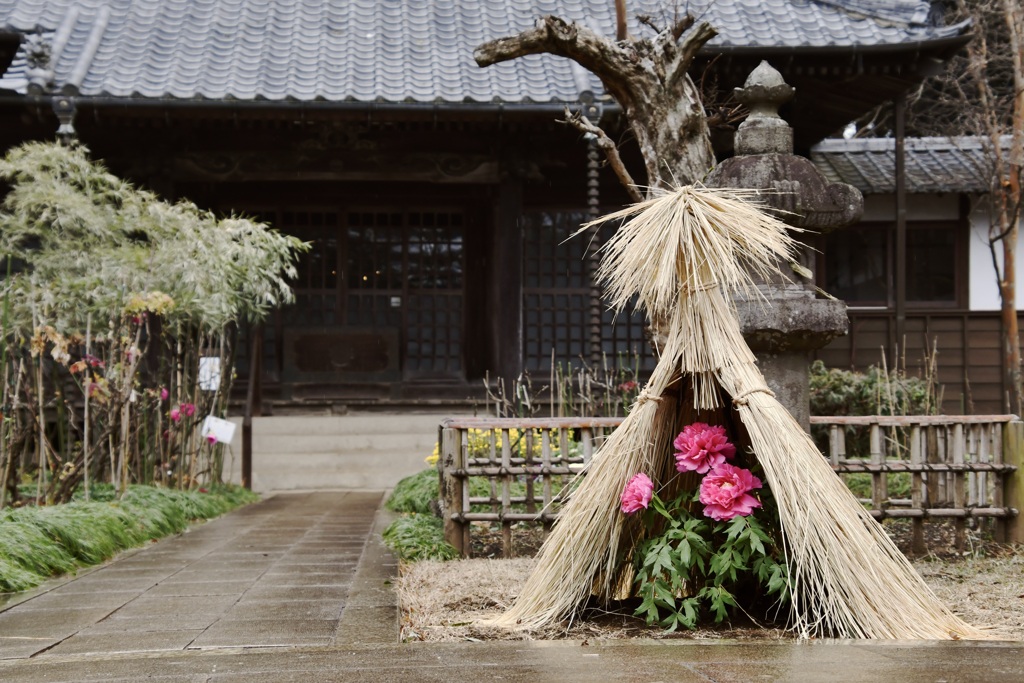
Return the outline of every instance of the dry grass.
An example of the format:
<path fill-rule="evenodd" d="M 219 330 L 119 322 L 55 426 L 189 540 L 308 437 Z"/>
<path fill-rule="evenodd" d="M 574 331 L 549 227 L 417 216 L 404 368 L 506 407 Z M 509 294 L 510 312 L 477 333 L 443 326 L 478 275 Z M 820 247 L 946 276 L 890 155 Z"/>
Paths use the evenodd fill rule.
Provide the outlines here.
<path fill-rule="evenodd" d="M 991 627 L 999 636 L 1014 640 L 1024 640 L 1024 548 L 1006 549 L 991 556 L 974 557 L 970 555 L 959 560 L 946 560 L 927 558 L 914 562 L 915 567 L 938 597 L 968 622 L 984 627 Z"/>
<path fill-rule="evenodd" d="M 761 629 L 748 625 L 729 625 L 716 629 L 704 629 L 677 634 L 666 634 L 625 613 L 613 614 L 590 611 L 584 621 L 551 625 L 532 632 L 482 626 L 476 622 L 494 617 L 513 602 L 536 562 L 532 557 L 506 560 L 476 559 L 448 562 L 421 562 L 404 566 L 397 586 L 402 612 L 402 640 L 452 641 L 504 639 L 570 640 L 676 637 L 698 639 L 778 639 L 792 637 L 778 628 Z M 942 559 L 932 556 L 915 561 L 914 566 L 939 598 L 968 623 L 994 627 L 1001 636 L 1009 639 L 1024 640 L 1024 549 L 988 548 L 992 556 L 966 556 L 954 559 Z"/>

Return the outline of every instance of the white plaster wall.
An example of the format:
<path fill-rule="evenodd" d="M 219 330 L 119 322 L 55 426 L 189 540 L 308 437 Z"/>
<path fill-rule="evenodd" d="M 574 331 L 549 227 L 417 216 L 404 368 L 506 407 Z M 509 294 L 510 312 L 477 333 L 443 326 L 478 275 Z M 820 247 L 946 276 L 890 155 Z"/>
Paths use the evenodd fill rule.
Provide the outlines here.
<path fill-rule="evenodd" d="M 1000 309 L 1000 302 L 997 282 L 988 241 L 988 232 L 990 221 L 986 201 L 974 201 L 970 215 L 971 229 L 969 244 L 969 309 L 979 311 L 994 311 Z M 1021 271 L 1024 266 L 1024 240 L 1019 239 L 1017 247 L 1017 273 L 1016 294 L 1019 311 L 1024 303 L 1024 275 Z M 997 261 L 1002 267 L 1002 254 L 1000 246 L 997 253 Z"/>

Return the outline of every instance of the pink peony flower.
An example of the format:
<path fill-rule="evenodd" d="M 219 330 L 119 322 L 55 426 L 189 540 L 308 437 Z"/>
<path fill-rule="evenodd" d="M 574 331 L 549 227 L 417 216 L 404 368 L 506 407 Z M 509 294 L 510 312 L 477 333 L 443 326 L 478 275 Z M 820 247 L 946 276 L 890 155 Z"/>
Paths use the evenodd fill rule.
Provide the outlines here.
<path fill-rule="evenodd" d="M 704 515 L 718 521 L 725 521 L 738 516 L 746 516 L 752 513 L 753 509 L 761 506 L 761 502 L 748 492 L 762 487 L 762 482 L 748 470 L 727 464 L 719 464 L 701 482 L 699 499 L 705 506 Z"/>
<path fill-rule="evenodd" d="M 211 446 L 217 442 L 217 437 L 211 434 L 206 437 L 207 443 Z"/>
<path fill-rule="evenodd" d="M 646 509 L 651 501 L 654 487 L 652 482 L 648 476 L 643 473 L 638 473 L 627 483 L 621 495 L 621 511 L 625 514 L 631 514 L 641 509 Z"/>
<path fill-rule="evenodd" d="M 169 416 L 171 420 L 175 422 L 179 422 L 181 418 L 181 412 L 179 408 L 175 407 L 170 410 Z"/>
<path fill-rule="evenodd" d="M 677 472 L 693 471 L 702 474 L 734 457 L 736 449 L 728 440 L 724 427 L 720 426 L 710 426 L 704 423 L 694 423 L 685 427 L 673 442 L 677 451 L 675 455 Z"/>
<path fill-rule="evenodd" d="M 188 403 L 183 403 L 180 407 L 182 413 L 187 417 L 191 417 L 196 413 L 196 408 L 194 404 Z"/>
<path fill-rule="evenodd" d="M 167 388 L 163 387 L 161 387 L 160 392 L 160 401 L 164 401 L 168 400 L 169 396 L 169 392 Z"/>

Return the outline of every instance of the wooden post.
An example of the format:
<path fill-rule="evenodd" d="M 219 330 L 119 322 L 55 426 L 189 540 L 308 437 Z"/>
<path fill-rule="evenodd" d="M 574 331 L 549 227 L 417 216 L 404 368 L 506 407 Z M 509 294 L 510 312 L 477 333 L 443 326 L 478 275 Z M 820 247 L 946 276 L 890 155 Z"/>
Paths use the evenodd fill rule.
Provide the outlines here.
<path fill-rule="evenodd" d="M 829 429 L 829 456 L 830 462 L 833 467 L 837 467 L 840 463 L 839 452 L 840 451 L 839 442 L 840 436 L 844 427 L 840 425 L 831 425 Z"/>
<path fill-rule="evenodd" d="M 952 441 L 952 464 L 957 465 L 963 465 L 965 461 L 966 443 L 966 437 L 963 424 L 955 424 L 953 428 Z M 966 476 L 962 470 L 958 470 L 953 473 L 953 508 L 958 509 L 965 509 L 967 504 L 966 487 Z M 966 518 L 959 517 L 954 519 L 955 531 L 955 548 L 962 551 L 966 545 Z"/>
<path fill-rule="evenodd" d="M 252 489 L 252 461 L 253 457 L 252 430 L 252 417 L 262 415 L 262 387 L 261 383 L 263 344 L 263 326 L 260 324 L 250 327 L 249 351 L 250 355 L 250 372 L 245 409 L 242 427 L 242 448 L 241 471 L 242 486 L 247 489 Z"/>
<path fill-rule="evenodd" d="M 911 477 L 911 508 L 915 510 L 925 510 L 924 499 L 924 483 L 920 471 L 914 471 Z M 921 426 L 916 424 L 911 427 L 910 440 L 910 462 L 914 465 L 923 465 L 922 440 Z M 926 550 L 924 541 L 923 526 L 923 517 L 914 517 L 912 521 L 912 553 L 917 554 L 923 554 Z"/>
<path fill-rule="evenodd" d="M 531 471 L 531 474 L 527 475 L 525 479 L 525 483 L 526 513 L 536 513 L 536 495 L 534 483 L 536 478 L 532 473 L 535 462 L 533 456 L 535 444 L 534 437 L 534 430 L 530 428 L 524 428 L 522 431 L 522 438 L 525 445 L 524 464 L 525 468 Z"/>
<path fill-rule="evenodd" d="M 553 498 L 552 489 L 552 476 L 549 471 L 552 465 L 550 434 L 550 429 L 543 429 L 542 433 L 541 448 L 542 476 L 543 504 L 543 510 L 548 511 Z M 543 524 L 546 535 L 550 531 L 552 524 L 545 520 Z"/>
<path fill-rule="evenodd" d="M 501 470 L 503 474 L 502 478 L 501 505 L 502 535 L 502 556 L 509 559 L 512 555 L 512 537 L 511 520 L 507 517 L 511 511 L 511 484 L 513 477 L 510 473 L 511 463 L 511 437 L 509 429 L 501 429 Z"/>
<path fill-rule="evenodd" d="M 1002 483 L 1004 492 L 1003 499 L 1003 505 L 1018 510 L 1018 515 L 1007 518 L 1001 525 L 1005 536 L 1004 541 L 1010 543 L 1020 544 L 1024 543 L 1024 524 L 1019 517 L 1024 510 L 1024 442 L 1024 422 L 1014 421 L 1006 424 L 1003 429 L 1002 450 L 1002 459 L 1004 464 L 1017 467 L 1015 471 L 1004 474 Z"/>
<path fill-rule="evenodd" d="M 887 476 L 884 471 L 872 472 L 872 508 L 884 512 L 888 502 Z M 881 427 L 877 424 L 871 424 L 869 434 L 869 451 L 871 464 L 881 466 L 885 464 L 885 458 L 882 447 L 882 438 Z"/>
<path fill-rule="evenodd" d="M 468 548 L 464 542 L 464 527 L 467 523 L 460 520 L 463 509 L 463 488 L 461 478 L 456 476 L 453 472 L 464 469 L 465 465 L 461 444 L 461 433 L 459 429 L 441 428 L 441 449 L 438 464 L 442 502 L 444 535 L 446 541 L 454 547 L 463 557 L 467 556 Z"/>

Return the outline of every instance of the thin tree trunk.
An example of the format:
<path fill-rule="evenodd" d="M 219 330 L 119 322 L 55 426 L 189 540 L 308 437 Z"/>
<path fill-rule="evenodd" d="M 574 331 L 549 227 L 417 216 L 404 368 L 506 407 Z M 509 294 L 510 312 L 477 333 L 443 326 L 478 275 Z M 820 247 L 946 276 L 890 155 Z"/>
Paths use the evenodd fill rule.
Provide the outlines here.
<path fill-rule="evenodd" d="M 1016 301 L 1016 259 L 1021 207 L 1021 170 L 1024 163 L 1024 34 L 1024 10 L 1017 0 L 1003 0 L 1004 17 L 1008 28 L 1014 87 L 1011 134 L 1011 144 L 1006 163 L 1006 181 L 1003 187 L 1002 207 L 1005 218 L 1003 246 L 1004 271 L 1000 289 L 1001 294 L 1005 357 L 1010 383 L 1010 411 L 1017 416 L 1021 414 L 1024 389 L 1021 374 L 1021 350 Z"/>

